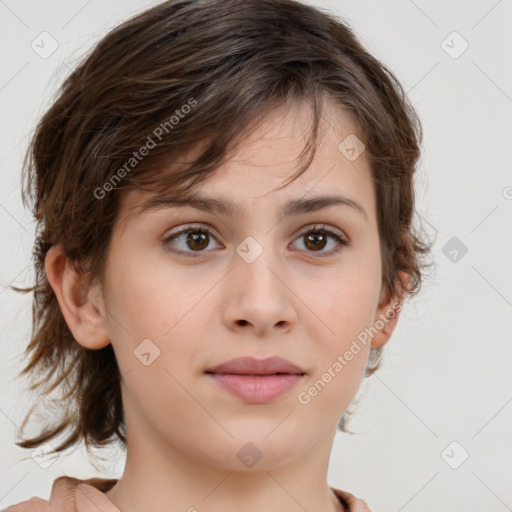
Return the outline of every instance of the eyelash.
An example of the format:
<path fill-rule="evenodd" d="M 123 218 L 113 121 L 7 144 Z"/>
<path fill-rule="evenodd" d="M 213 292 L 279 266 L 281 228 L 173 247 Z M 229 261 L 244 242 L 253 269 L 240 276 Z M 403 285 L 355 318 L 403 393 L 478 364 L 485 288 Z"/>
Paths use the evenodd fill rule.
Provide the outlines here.
<path fill-rule="evenodd" d="M 200 251 L 190 252 L 172 249 L 167 245 L 173 240 L 184 234 L 195 232 L 206 233 L 211 237 L 215 238 L 211 230 L 203 226 L 191 225 L 169 235 L 163 241 L 167 251 L 187 257 L 200 257 L 201 254 L 209 251 Z M 325 225 L 321 224 L 322 225 L 315 225 L 306 231 L 301 233 L 297 238 L 300 238 L 310 234 L 325 234 L 333 238 L 338 243 L 337 247 L 326 252 L 325 253 L 319 252 L 323 257 L 339 253 L 350 244 L 345 238 Z M 305 251 L 308 252 L 314 253 L 317 251 Z"/>

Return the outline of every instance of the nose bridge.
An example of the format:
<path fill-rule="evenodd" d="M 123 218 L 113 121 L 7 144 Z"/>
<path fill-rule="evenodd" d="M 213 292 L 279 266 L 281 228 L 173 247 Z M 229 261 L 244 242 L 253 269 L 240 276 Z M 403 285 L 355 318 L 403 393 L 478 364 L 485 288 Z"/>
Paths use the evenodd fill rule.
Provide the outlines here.
<path fill-rule="evenodd" d="M 276 249 L 272 247 L 272 235 L 261 234 L 253 236 L 249 234 L 236 248 L 236 272 L 237 278 L 249 285 L 258 289 L 263 289 L 274 288 L 274 292 L 283 285 L 275 274 L 280 266 L 280 259 L 276 253 Z M 259 236 L 257 240 L 255 236 Z"/>

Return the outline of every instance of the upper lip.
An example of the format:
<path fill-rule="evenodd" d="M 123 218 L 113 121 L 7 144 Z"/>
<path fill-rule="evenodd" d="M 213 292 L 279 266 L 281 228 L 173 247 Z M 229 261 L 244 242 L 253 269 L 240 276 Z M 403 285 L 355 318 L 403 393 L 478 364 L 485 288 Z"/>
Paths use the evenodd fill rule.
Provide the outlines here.
<path fill-rule="evenodd" d="M 269 375 L 278 373 L 289 374 L 305 374 L 304 370 L 298 366 L 287 360 L 277 356 L 273 356 L 263 359 L 258 359 L 251 357 L 240 357 L 227 361 L 207 370 L 206 373 L 227 374 L 252 375 Z"/>

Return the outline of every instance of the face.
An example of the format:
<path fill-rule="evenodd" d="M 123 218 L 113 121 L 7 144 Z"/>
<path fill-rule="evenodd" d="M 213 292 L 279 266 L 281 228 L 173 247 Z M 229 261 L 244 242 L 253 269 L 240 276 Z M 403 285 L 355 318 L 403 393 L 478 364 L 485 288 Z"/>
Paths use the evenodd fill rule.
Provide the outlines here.
<path fill-rule="evenodd" d="M 267 469 L 296 459 L 336 429 L 337 422 L 353 398 L 361 382 L 371 346 L 355 339 L 378 318 L 381 295 L 381 265 L 374 190 L 364 154 L 351 162 L 337 147 L 355 128 L 337 106 L 326 108 L 322 140 L 312 164 L 300 178 L 275 191 L 292 173 L 305 140 L 310 112 L 303 104 L 288 110 L 276 109 L 213 175 L 197 188 L 197 195 L 235 203 L 239 213 L 200 210 L 190 206 L 168 207 L 134 214 L 133 209 L 151 196 L 147 193 L 129 190 L 123 197 L 108 256 L 104 294 L 107 328 L 123 378 L 122 391 L 129 436 L 140 436 L 154 446 L 173 447 L 189 457 L 226 469 L 240 469 L 239 450 L 250 441 L 246 450 L 262 453 L 257 469 Z M 220 363 L 244 356 L 260 359 L 278 355 L 302 369 L 302 376 L 266 377 L 231 377 L 235 392 L 224 387 L 229 378 L 205 373 Z M 314 211 L 281 213 L 288 201 L 309 200 L 326 195 L 349 199 Z"/>

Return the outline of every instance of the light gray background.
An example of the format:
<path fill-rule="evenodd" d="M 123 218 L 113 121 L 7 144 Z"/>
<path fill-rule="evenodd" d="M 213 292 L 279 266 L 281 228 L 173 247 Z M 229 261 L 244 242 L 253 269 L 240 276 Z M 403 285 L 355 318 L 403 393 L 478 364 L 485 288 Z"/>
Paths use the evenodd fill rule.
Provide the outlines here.
<path fill-rule="evenodd" d="M 511 0 L 453 1 L 335 1 L 311 2 L 340 14 L 349 22 L 369 50 L 396 73 L 421 116 L 425 132 L 423 160 L 417 183 L 417 210 L 430 234 L 438 233 L 434 253 L 437 269 L 425 282 L 422 294 L 406 306 L 392 340 L 386 347 L 384 368 L 360 388 L 365 394 L 350 428 L 359 434 L 337 436 L 331 457 L 329 484 L 363 497 L 374 511 L 512 511 L 512 345 L 511 341 L 512 297 L 512 175 L 511 171 L 512 53 L 512 9 Z M 1 65 L 0 74 L 1 135 L 0 140 L 0 254 L 1 396 L 0 409 L 1 443 L 0 508 L 36 496 L 48 499 L 52 480 L 63 474 L 84 478 L 95 476 L 120 477 L 125 459 L 115 448 L 105 453 L 105 472 L 98 472 L 86 461 L 84 450 L 57 458 L 47 469 L 30 459 L 30 452 L 14 446 L 15 433 L 31 401 L 24 381 L 16 379 L 21 354 L 29 339 L 32 298 L 5 289 L 6 284 L 31 285 L 31 253 L 34 225 L 22 206 L 20 195 L 20 167 L 29 134 L 63 78 L 92 44 L 120 21 L 156 2 L 117 0 L 103 3 L 98 0 L 50 1 L 0 0 Z M 30 46 L 45 30 L 60 44 L 55 52 L 44 60 Z M 469 251 L 452 262 L 450 243 L 464 244 Z M 456 30 L 470 46 L 457 58 L 452 58 L 464 42 L 451 34 Z M 449 466 L 458 464 L 466 451 L 470 456 L 457 470 Z"/>

